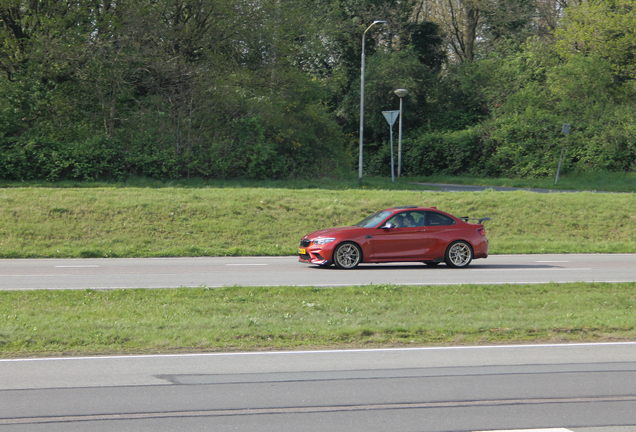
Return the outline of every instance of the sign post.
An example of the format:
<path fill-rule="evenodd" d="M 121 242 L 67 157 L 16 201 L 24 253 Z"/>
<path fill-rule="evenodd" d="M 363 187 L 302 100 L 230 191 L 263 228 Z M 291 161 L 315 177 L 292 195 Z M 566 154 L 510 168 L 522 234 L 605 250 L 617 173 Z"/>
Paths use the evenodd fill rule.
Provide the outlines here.
<path fill-rule="evenodd" d="M 390 111 L 384 111 L 382 112 L 385 118 L 390 126 L 390 141 L 391 163 L 391 175 L 392 181 L 393 183 L 395 178 L 394 171 L 394 158 L 393 143 L 393 139 L 392 128 L 396 120 L 399 116 L 400 112 L 399 110 L 394 110 Z"/>
<path fill-rule="evenodd" d="M 564 140 L 558 165 L 557 173 L 556 176 L 555 185 L 558 184 L 559 176 L 565 147 L 568 133 L 570 132 L 571 125 L 566 123 L 564 124 L 563 124 L 561 133 L 565 134 L 564 135 Z"/>

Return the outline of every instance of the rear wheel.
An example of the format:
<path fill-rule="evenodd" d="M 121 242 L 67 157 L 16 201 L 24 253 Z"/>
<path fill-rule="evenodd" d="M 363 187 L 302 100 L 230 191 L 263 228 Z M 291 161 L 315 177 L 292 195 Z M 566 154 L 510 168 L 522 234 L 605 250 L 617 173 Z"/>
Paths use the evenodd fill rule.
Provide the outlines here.
<path fill-rule="evenodd" d="M 339 244 L 334 251 L 333 257 L 333 261 L 336 267 L 342 269 L 352 269 L 356 267 L 361 261 L 362 257 L 362 253 L 360 247 L 355 244 L 350 242 Z"/>
<path fill-rule="evenodd" d="M 463 241 L 456 241 L 450 245 L 447 249 L 445 256 L 445 261 L 447 265 L 451 267 L 460 268 L 465 267 L 469 265 L 473 258 L 473 251 L 471 246 L 467 242 Z"/>

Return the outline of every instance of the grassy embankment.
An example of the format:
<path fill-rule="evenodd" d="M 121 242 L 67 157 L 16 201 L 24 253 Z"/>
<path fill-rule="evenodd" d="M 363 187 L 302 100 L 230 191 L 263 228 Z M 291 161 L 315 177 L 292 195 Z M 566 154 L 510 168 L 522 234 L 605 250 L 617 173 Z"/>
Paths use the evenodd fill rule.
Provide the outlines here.
<path fill-rule="evenodd" d="M 0 258 L 67 257 L 215 256 L 226 255 L 293 255 L 302 235 L 320 228 L 353 224 L 377 209 L 404 204 L 435 206 L 458 216 L 491 217 L 486 226 L 492 254 L 513 253 L 582 252 L 636 252 L 636 200 L 632 194 L 538 194 L 527 192 L 440 193 L 427 191 L 411 191 L 352 189 L 344 190 L 255 188 L 100 188 L 20 188 L 0 189 Z"/>
<path fill-rule="evenodd" d="M 550 284 L 525 286 L 472 286 L 438 287 L 369 286 L 331 289 L 239 287 L 212 289 L 0 292 L 0 356 L 7 356 L 287 348 L 297 348 L 545 341 L 618 340 L 634 339 L 636 331 L 636 284 Z M 190 256 L 195 255 L 275 255 L 294 254 L 300 235 L 320 227 L 351 224 L 375 209 L 400 204 L 434 205 L 457 215 L 490 216 L 493 221 L 486 223 L 492 253 L 583 252 L 636 252 L 636 201 L 631 194 L 569 194 L 541 195 L 524 192 L 444 193 L 386 190 L 380 183 L 379 188 L 348 190 L 216 187 L 112 188 L 13 188 L 0 190 L 0 257 Z"/>

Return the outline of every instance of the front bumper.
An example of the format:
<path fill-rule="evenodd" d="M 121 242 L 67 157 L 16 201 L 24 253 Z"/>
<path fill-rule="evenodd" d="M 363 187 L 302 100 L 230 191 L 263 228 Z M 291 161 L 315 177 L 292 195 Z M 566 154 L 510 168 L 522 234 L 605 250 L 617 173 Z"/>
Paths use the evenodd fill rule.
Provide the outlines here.
<path fill-rule="evenodd" d="M 311 245 L 306 248 L 300 247 L 298 251 L 299 255 L 299 262 L 314 264 L 319 265 L 327 265 L 331 264 L 332 260 L 333 245 L 329 244 L 323 245 Z"/>

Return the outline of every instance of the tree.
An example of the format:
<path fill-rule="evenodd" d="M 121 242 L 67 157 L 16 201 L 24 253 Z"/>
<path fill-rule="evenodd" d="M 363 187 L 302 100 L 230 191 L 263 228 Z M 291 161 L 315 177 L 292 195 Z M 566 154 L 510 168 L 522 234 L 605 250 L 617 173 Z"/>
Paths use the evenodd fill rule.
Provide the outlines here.
<path fill-rule="evenodd" d="M 0 36 L 4 42 L 0 50 L 0 137 L 11 137 L 11 147 L 31 139 L 43 160 L 54 154 L 71 154 L 71 148 L 89 149 L 81 143 L 108 145 L 117 151 L 126 170 L 157 176 L 177 177 L 191 172 L 207 176 L 284 176 L 302 172 L 308 165 L 336 172 L 348 159 L 336 154 L 343 144 L 340 131 L 325 102 L 329 98 L 330 74 L 320 70 L 320 65 L 331 64 L 329 26 L 322 25 L 331 11 L 328 1 L 284 2 L 277 0 L 68 0 L 55 1 L 0 0 Z"/>
<path fill-rule="evenodd" d="M 556 35 L 559 39 L 558 48 L 560 54 L 567 58 L 578 55 L 595 55 L 607 59 L 610 63 L 617 78 L 622 81 L 636 79 L 636 9 L 633 0 L 590 0 L 568 10 L 563 27 L 557 31 Z"/>
<path fill-rule="evenodd" d="M 441 1 L 427 0 L 421 0 L 415 6 L 413 14 L 415 22 L 430 21 L 437 23 L 445 35 L 452 60 L 460 63 L 474 60 L 476 44 L 482 22 L 482 11 L 485 0 L 445 0 Z"/>
<path fill-rule="evenodd" d="M 636 153 L 636 139 L 630 135 L 633 128 L 636 92 L 614 80 L 610 63 L 598 55 L 559 57 L 555 47 L 536 41 L 525 45 L 521 52 L 492 60 L 489 69 L 490 81 L 485 83 L 485 93 L 488 97 L 492 116 L 481 125 L 484 148 L 488 149 L 489 158 L 483 162 L 490 175 L 507 175 L 529 177 L 538 177 L 555 174 L 562 139 L 560 132 L 562 123 L 571 123 L 573 128 L 568 139 L 568 147 L 563 169 L 567 171 L 633 170 Z"/>
<path fill-rule="evenodd" d="M 514 41 L 521 44 L 531 37 L 551 38 L 563 17 L 566 8 L 579 4 L 582 0 L 417 0 L 412 12 L 412 17 L 415 22 L 432 21 L 439 25 L 442 31 L 451 60 L 455 63 L 462 63 L 485 57 L 487 53 L 497 49 L 496 46 L 503 41 Z"/>

